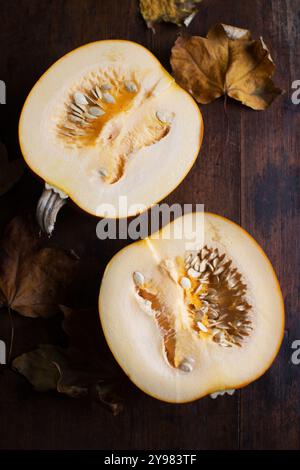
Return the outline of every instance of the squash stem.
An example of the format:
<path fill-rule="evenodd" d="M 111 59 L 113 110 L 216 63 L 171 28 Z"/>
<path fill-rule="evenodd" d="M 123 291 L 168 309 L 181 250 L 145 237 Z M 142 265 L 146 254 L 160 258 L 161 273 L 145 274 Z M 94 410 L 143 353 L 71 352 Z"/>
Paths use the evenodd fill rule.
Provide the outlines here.
<path fill-rule="evenodd" d="M 41 230 L 45 233 L 50 237 L 54 229 L 55 224 L 58 213 L 62 207 L 63 207 L 67 200 L 66 198 L 62 198 L 59 194 L 52 189 L 44 189 L 44 190 L 38 202 L 36 213 L 36 217 Z"/>

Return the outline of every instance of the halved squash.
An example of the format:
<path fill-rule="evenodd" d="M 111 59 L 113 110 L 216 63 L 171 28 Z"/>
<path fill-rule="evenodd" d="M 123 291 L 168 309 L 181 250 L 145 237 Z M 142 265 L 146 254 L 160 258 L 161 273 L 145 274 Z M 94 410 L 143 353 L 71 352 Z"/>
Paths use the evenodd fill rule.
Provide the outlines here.
<path fill-rule="evenodd" d="M 138 44 L 123 40 L 106 40 L 88 44 L 71 52 L 60 59 L 41 77 L 28 96 L 21 115 L 19 127 L 19 139 L 24 158 L 32 170 L 50 185 L 68 195 L 80 207 L 87 212 L 100 217 L 124 217 L 136 215 L 162 199 L 178 186 L 190 169 L 198 154 L 202 139 L 203 129 L 202 117 L 198 107 L 189 94 L 179 87 L 150 51 Z M 119 203 L 122 196 L 127 196 L 126 204 Z"/>
<path fill-rule="evenodd" d="M 250 235 L 239 226 L 225 218 L 209 213 L 192 213 L 179 218 L 149 238 L 132 244 L 116 254 L 107 267 L 102 281 L 99 300 L 99 312 L 104 333 L 113 355 L 129 377 L 139 388 L 154 397 L 167 402 L 188 402 L 214 392 L 242 387 L 258 378 L 269 368 L 278 352 L 283 337 L 284 325 L 284 306 L 279 284 L 270 262 L 260 247 Z"/>

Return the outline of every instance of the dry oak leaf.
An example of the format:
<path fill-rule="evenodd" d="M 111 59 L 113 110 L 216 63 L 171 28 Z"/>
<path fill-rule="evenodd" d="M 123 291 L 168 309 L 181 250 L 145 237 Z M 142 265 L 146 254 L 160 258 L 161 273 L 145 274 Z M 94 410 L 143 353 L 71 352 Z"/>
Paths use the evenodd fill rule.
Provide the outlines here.
<path fill-rule="evenodd" d="M 278 95 L 282 94 L 282 90 L 276 87 L 271 78 L 274 72 L 275 66 L 268 49 L 262 38 L 253 41 L 249 30 L 223 24 L 218 24 L 210 29 L 206 38 L 195 36 L 187 38 L 179 37 L 172 48 L 171 59 L 171 65 L 177 82 L 190 93 L 200 103 L 205 104 L 209 103 L 223 95 L 227 95 L 232 98 L 239 101 L 255 110 L 265 110 Z"/>
<path fill-rule="evenodd" d="M 11 221 L 6 228 L 4 235 L 0 243 L 0 307 L 9 307 L 23 316 L 34 317 L 49 317 L 60 312 L 59 304 L 65 301 L 68 287 L 77 271 L 78 259 L 75 255 L 62 249 L 44 246 L 43 240 L 39 235 L 39 229 L 29 216 L 18 216 Z"/>
<path fill-rule="evenodd" d="M 197 5 L 203 0 L 188 0 L 190 1 L 182 0 L 140 0 L 140 7 L 141 13 L 146 22 L 148 27 L 154 31 L 153 27 L 153 23 L 162 21 L 174 23 L 179 26 L 183 23 L 188 26 L 197 12 Z"/>
<path fill-rule="evenodd" d="M 25 166 L 23 160 L 19 159 L 9 161 L 8 156 L 7 150 L 4 144 L 0 141 L 0 196 L 4 194 L 12 188 L 18 181 L 21 177 L 23 175 Z"/>
<path fill-rule="evenodd" d="M 67 349 L 52 345 L 40 345 L 36 350 L 28 352 L 14 359 L 12 367 L 27 378 L 37 392 L 56 391 L 72 398 L 89 397 L 94 401 L 101 403 L 115 415 L 123 410 L 123 401 L 120 397 L 118 392 L 122 387 L 122 378 L 118 369 L 112 359 L 101 331 L 99 316 L 97 308 L 75 310 L 61 305 L 61 310 L 64 315 L 63 328 L 69 339 L 69 345 Z"/>
<path fill-rule="evenodd" d="M 54 391 L 72 398 L 78 398 L 89 397 L 93 400 L 102 404 L 115 415 L 119 414 L 123 409 L 123 404 L 116 391 L 116 384 L 110 381 L 106 378 L 102 378 L 100 374 L 86 370 L 73 363 L 64 349 L 54 345 L 45 344 L 32 351 L 23 354 L 14 359 L 11 367 L 26 378 L 37 392 L 43 392 Z"/>
<path fill-rule="evenodd" d="M 57 384 L 60 378 L 60 373 L 56 364 L 62 360 L 64 360 L 64 355 L 60 348 L 52 345 L 42 345 L 35 350 L 23 354 L 14 359 L 12 364 L 12 368 L 25 376 L 27 380 L 31 383 L 35 390 L 41 392 L 56 390 Z"/>

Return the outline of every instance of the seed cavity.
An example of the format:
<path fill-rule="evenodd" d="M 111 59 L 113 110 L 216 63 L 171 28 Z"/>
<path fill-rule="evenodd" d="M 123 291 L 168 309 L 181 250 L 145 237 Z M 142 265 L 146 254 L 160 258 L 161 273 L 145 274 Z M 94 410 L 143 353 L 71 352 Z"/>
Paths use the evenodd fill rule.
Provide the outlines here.
<path fill-rule="evenodd" d="M 157 286 L 147 282 L 147 286 L 136 283 L 136 293 L 139 299 L 142 299 L 143 302 L 150 302 L 150 309 L 151 315 L 155 320 L 161 334 L 163 343 L 164 355 L 169 365 L 173 367 L 177 367 L 176 358 L 176 333 L 174 325 L 174 319 L 171 313 L 164 303 Z"/>
<path fill-rule="evenodd" d="M 99 154 L 99 165 L 109 167 L 109 174 L 105 174 L 105 184 L 114 184 L 122 178 L 126 171 L 128 161 L 136 155 L 138 151 L 146 147 L 151 146 L 166 137 L 170 130 L 170 123 L 159 121 L 154 114 L 144 113 L 142 119 L 137 122 L 130 119 L 131 114 L 134 115 L 137 105 L 141 110 L 153 94 L 142 96 L 137 104 L 133 94 L 139 92 L 139 86 L 134 75 L 117 74 L 116 70 L 112 69 L 104 73 L 100 70 L 93 71 L 83 78 L 71 94 L 67 94 L 62 102 L 57 108 L 53 116 L 55 134 L 67 148 L 74 148 L 80 150 L 87 148 L 93 149 Z M 125 112 L 128 118 L 126 126 L 122 127 L 119 118 Z M 97 173 L 97 169 L 91 168 L 91 180 Z M 107 161 L 108 155 L 111 161 L 108 165 Z M 117 137 L 118 144 L 114 145 Z"/>
<path fill-rule="evenodd" d="M 208 332 L 214 342 L 223 347 L 241 346 L 242 341 L 251 334 L 252 328 L 251 306 L 246 297 L 247 287 L 243 280 L 241 275 L 233 265 L 231 260 L 226 258 L 225 254 L 219 253 L 218 248 L 210 248 L 206 245 L 197 254 L 193 253 L 187 253 L 184 257 L 186 276 L 191 282 L 193 286 L 193 294 L 186 297 L 189 304 L 188 308 L 194 323 L 194 330 L 199 331 Z M 204 331 L 199 321 L 203 324 L 203 318 L 206 318 L 204 326 L 208 331 Z M 199 301 L 201 305 L 199 309 Z"/>
<path fill-rule="evenodd" d="M 148 312 L 156 322 L 162 337 L 164 355 L 170 366 L 177 368 L 184 372 L 191 372 L 194 368 L 196 363 L 194 357 L 196 341 L 208 341 L 217 346 L 226 349 L 240 346 L 251 334 L 253 327 L 252 308 L 247 298 L 247 286 L 241 274 L 233 264 L 232 260 L 223 253 L 219 253 L 218 249 L 209 247 L 205 245 L 199 253 L 186 253 L 183 260 L 178 258 L 161 260 L 157 266 L 161 274 L 168 277 L 168 282 L 173 284 L 175 304 L 172 303 L 173 294 L 164 292 L 161 284 L 155 284 L 152 279 L 145 281 L 145 276 L 139 271 L 134 271 L 132 275 L 135 285 L 135 291 L 143 310 Z M 176 293 L 181 286 L 182 293 L 178 298 Z"/>
<path fill-rule="evenodd" d="M 213 341 L 223 347 L 241 346 L 242 341 L 251 333 L 252 329 L 251 306 L 246 297 L 247 287 L 243 280 L 241 275 L 236 268 L 232 266 L 232 261 L 226 258 L 225 254 L 220 254 L 218 248 L 214 249 L 204 246 L 197 255 L 187 254 L 185 257 L 185 266 L 187 277 L 199 283 L 194 289 L 194 293 L 196 300 L 192 298 L 192 305 L 189 307 L 195 319 L 194 324 L 194 329 L 210 333 Z M 208 321 L 204 324 L 197 320 L 205 315 Z M 201 307 L 199 310 L 196 299 L 201 301 Z"/>

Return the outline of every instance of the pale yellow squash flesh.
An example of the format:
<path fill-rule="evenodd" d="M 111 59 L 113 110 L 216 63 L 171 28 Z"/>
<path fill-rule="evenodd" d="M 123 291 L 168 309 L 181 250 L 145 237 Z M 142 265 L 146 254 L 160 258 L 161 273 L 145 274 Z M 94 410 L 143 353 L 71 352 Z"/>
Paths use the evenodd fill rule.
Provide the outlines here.
<path fill-rule="evenodd" d="M 123 217 L 135 215 L 159 201 L 176 188 L 191 168 L 198 154 L 202 139 L 203 125 L 201 114 L 195 102 L 185 91 L 178 86 L 149 50 L 133 42 L 121 40 L 107 40 L 88 44 L 71 52 L 59 60 L 41 77 L 27 98 L 20 118 L 19 133 L 20 144 L 25 159 L 32 170 L 49 184 L 65 192 L 79 207 L 96 216 Z M 76 93 L 82 93 L 94 100 L 93 89 L 109 84 L 111 89 L 102 92 L 113 96 L 114 103 L 106 102 L 103 97 L 97 102 L 105 114 L 96 118 L 90 117 L 87 124 L 82 127 L 80 118 L 73 122 L 78 116 L 71 107 Z M 135 88 L 133 92 L 128 91 L 126 83 L 133 83 Z M 106 178 L 101 176 L 103 169 L 110 175 Z M 163 116 L 166 122 L 161 122 L 157 116 Z M 126 204 L 119 200 L 127 196 Z M 88 110 L 95 104 L 90 100 Z"/>
<path fill-rule="evenodd" d="M 167 402 L 188 402 L 220 390 L 240 388 L 260 377 L 271 365 L 279 349 L 282 340 L 284 327 L 284 309 L 281 291 L 275 274 L 271 264 L 262 250 L 252 237 L 236 224 L 224 218 L 210 213 L 186 215 L 171 224 L 176 231 L 183 222 L 189 226 L 196 223 L 204 235 L 203 240 L 173 239 L 162 239 L 170 227 L 165 227 L 160 233 L 145 240 L 134 243 L 117 253 L 107 267 L 102 281 L 99 300 L 99 309 L 102 326 L 109 346 L 116 359 L 127 375 L 138 387 L 151 396 Z M 216 343 L 205 333 L 196 334 L 188 329 L 182 286 L 161 270 L 162 262 L 184 258 L 187 246 L 197 250 L 205 245 L 216 248 L 227 256 L 242 275 L 243 281 L 247 286 L 247 298 L 251 305 L 252 329 L 249 335 L 242 341 L 241 347 L 222 347 Z M 165 356 L 162 333 L 153 315 L 146 312 L 137 299 L 135 282 L 133 280 L 133 272 L 141 272 L 145 279 L 157 284 L 163 294 L 165 303 L 176 318 L 178 330 L 177 338 L 181 354 L 194 357 L 193 371 L 185 372 L 169 364 Z"/>

